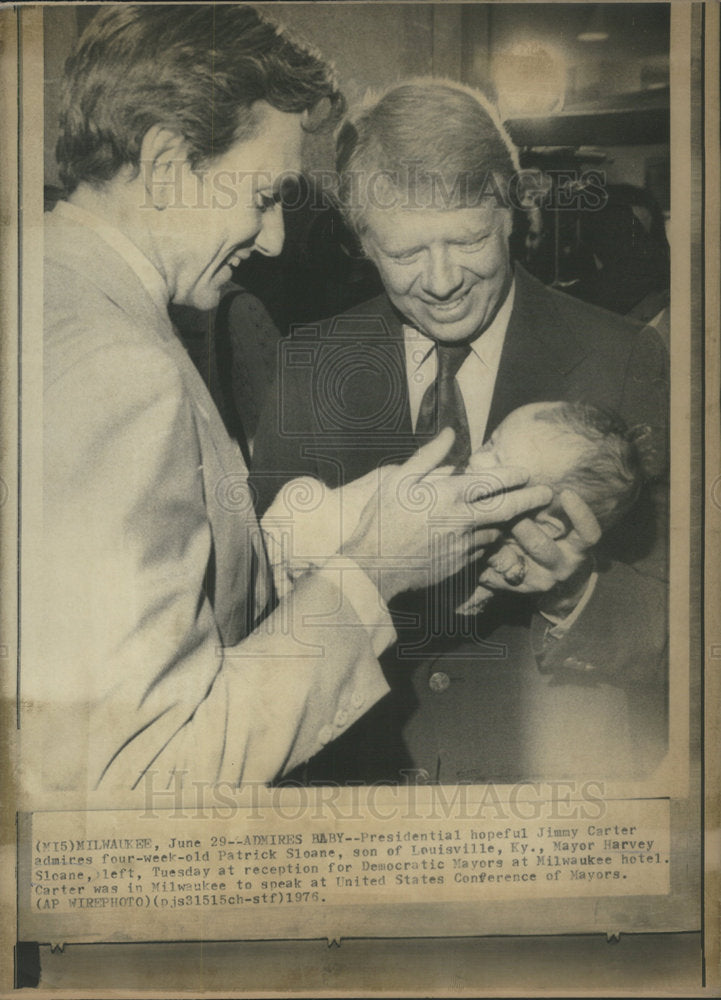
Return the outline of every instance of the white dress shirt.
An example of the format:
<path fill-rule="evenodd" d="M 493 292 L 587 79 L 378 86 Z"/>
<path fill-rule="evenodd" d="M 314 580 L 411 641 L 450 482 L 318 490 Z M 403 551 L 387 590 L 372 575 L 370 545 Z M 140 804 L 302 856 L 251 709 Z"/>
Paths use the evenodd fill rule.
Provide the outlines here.
<path fill-rule="evenodd" d="M 471 351 L 461 366 L 456 377 L 463 398 L 470 430 L 471 448 L 473 452 L 482 446 L 500 361 L 515 296 L 515 283 L 513 283 L 506 299 L 488 328 L 471 345 Z M 415 430 L 422 399 L 426 389 L 435 381 L 437 368 L 436 342 L 411 326 L 404 324 L 403 331 L 412 425 Z"/>

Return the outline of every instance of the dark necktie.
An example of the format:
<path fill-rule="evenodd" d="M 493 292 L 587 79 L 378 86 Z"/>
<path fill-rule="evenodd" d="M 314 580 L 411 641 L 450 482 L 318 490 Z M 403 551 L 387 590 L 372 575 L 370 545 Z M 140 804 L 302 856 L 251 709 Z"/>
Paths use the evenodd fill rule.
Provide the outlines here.
<path fill-rule="evenodd" d="M 467 416 L 460 388 L 456 379 L 456 375 L 471 349 L 470 345 L 464 344 L 459 345 L 438 343 L 436 347 L 437 359 L 437 372 L 436 379 L 426 390 L 421 401 L 416 427 L 416 437 L 422 443 L 437 435 L 444 427 L 451 426 L 456 434 L 454 444 L 442 464 L 452 464 L 458 467 L 464 466 L 471 454 L 470 434 Z"/>

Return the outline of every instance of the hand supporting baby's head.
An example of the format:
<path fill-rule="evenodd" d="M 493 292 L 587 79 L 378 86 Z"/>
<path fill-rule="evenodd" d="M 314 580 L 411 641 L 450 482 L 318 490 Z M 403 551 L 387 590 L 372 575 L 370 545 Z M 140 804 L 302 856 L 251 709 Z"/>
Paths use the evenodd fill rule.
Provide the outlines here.
<path fill-rule="evenodd" d="M 469 471 L 490 473 L 494 467 L 511 465 L 526 468 L 531 476 L 528 483 L 550 485 L 554 492 L 552 504 L 536 514 L 534 521 L 553 541 L 566 538 L 573 527 L 561 499 L 566 491 L 572 491 L 585 503 L 595 517 L 602 533 L 616 524 L 633 505 L 638 496 L 643 478 L 642 463 L 633 434 L 617 415 L 591 405 L 574 402 L 543 402 L 526 405 L 514 411 L 500 424 L 484 447 L 473 454 L 468 465 Z M 486 562 L 512 585 L 523 581 L 525 560 L 510 536 L 506 535 L 495 551 L 486 555 Z M 481 587 L 457 610 L 465 614 L 476 613 L 491 595 L 491 591 Z M 518 566 L 522 571 L 517 581 L 513 575 Z"/>
<path fill-rule="evenodd" d="M 641 460 L 631 432 L 617 415 L 594 406 L 576 402 L 541 402 L 520 407 L 507 416 L 484 447 L 471 456 L 468 469 L 474 472 L 491 469 L 494 465 L 524 467 L 530 472 L 530 484 L 548 484 L 554 489 L 554 501 L 547 510 L 548 518 L 556 517 L 557 538 L 567 532 L 569 527 L 557 499 L 563 490 L 571 489 L 587 503 L 604 531 L 617 522 L 631 507 L 637 498 L 642 480 Z"/>

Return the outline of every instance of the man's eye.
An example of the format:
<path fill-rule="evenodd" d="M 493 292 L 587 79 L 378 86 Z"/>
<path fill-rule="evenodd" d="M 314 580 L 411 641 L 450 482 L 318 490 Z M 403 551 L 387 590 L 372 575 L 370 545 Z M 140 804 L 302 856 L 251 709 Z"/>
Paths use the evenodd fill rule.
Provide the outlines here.
<path fill-rule="evenodd" d="M 476 252 L 486 244 L 488 240 L 488 236 L 484 236 L 475 240 L 467 242 L 468 243 L 459 244 L 461 250 L 468 252 Z"/>
<path fill-rule="evenodd" d="M 418 250 L 403 254 L 391 254 L 387 255 L 394 263 L 403 264 L 409 264 L 417 260 L 419 254 Z"/>
<path fill-rule="evenodd" d="M 259 191 L 256 195 L 256 206 L 262 213 L 273 208 L 278 204 L 279 199 L 272 195 L 265 194 Z"/>

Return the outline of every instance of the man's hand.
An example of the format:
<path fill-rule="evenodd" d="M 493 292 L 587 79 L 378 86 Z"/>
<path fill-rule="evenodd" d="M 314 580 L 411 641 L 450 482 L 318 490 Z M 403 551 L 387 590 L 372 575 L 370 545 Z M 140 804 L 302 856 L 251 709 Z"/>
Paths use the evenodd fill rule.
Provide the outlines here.
<path fill-rule="evenodd" d="M 493 590 L 504 590 L 527 594 L 547 595 L 539 600 L 539 606 L 548 613 L 569 614 L 584 592 L 593 568 L 592 550 L 601 537 L 601 529 L 594 515 L 586 503 L 571 490 L 564 490 L 560 495 L 560 502 L 571 524 L 571 529 L 561 538 L 553 539 L 541 525 L 528 518 L 523 518 L 511 529 L 514 540 L 501 548 L 489 559 L 489 566 L 480 574 L 479 583 Z"/>
<path fill-rule="evenodd" d="M 524 487 L 529 475 L 522 469 L 500 468 L 475 473 L 457 474 L 452 467 L 439 467 L 453 443 L 453 431 L 446 429 L 401 466 L 386 467 L 378 490 L 363 510 L 356 532 L 343 547 L 343 554 L 353 559 L 371 575 L 386 602 L 402 591 L 427 587 L 457 572 L 484 547 L 494 542 L 499 536 L 498 526 L 532 510 L 546 506 L 553 496 L 548 486 Z"/>

